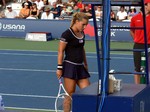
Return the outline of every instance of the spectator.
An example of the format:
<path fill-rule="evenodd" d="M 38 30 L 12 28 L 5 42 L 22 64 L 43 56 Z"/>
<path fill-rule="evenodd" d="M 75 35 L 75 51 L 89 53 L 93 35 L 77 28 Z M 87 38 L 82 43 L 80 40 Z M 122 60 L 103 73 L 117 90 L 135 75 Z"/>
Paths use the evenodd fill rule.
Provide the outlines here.
<path fill-rule="evenodd" d="M 44 2 L 41 0 L 36 0 L 35 2 L 39 11 L 41 12 L 39 13 L 43 12 L 44 8 Z"/>
<path fill-rule="evenodd" d="M 13 6 L 9 5 L 7 7 L 8 12 L 5 13 L 5 18 L 16 18 L 17 16 L 17 12 L 13 10 L 12 11 L 12 7 Z"/>
<path fill-rule="evenodd" d="M 43 13 L 44 7 L 45 6 L 43 1 L 41 0 L 37 0 L 33 3 L 36 3 L 37 7 L 39 11 L 39 18 L 41 18 L 41 14 Z"/>
<path fill-rule="evenodd" d="M 81 0 L 78 0 L 76 3 L 76 4 L 80 10 L 82 12 L 84 9 L 84 5 Z"/>
<path fill-rule="evenodd" d="M 85 8 L 85 5 L 87 5 L 91 11 L 92 9 L 92 8 L 91 4 L 85 4 L 84 5 Z"/>
<path fill-rule="evenodd" d="M 131 20 L 131 18 L 137 14 L 136 9 L 133 7 L 131 7 L 128 14 L 128 19 Z"/>
<path fill-rule="evenodd" d="M 73 13 L 73 8 L 70 6 L 68 6 L 66 11 L 67 13 L 67 15 L 70 19 Z"/>
<path fill-rule="evenodd" d="M 44 6 L 47 5 L 49 5 L 48 0 L 42 0 L 44 4 Z"/>
<path fill-rule="evenodd" d="M 54 19 L 60 18 L 59 17 L 61 13 L 61 8 L 60 7 L 56 7 L 57 3 L 56 5 L 56 1 L 55 3 L 54 1 L 53 6 L 51 10 L 54 16 Z"/>
<path fill-rule="evenodd" d="M 73 0 L 68 0 L 67 5 L 73 7 L 75 3 L 74 4 Z"/>
<path fill-rule="evenodd" d="M 24 8 L 24 4 L 27 3 L 28 3 L 28 8 L 31 9 L 32 7 L 32 2 L 28 1 L 30 0 L 24 0 L 26 1 L 22 3 L 22 7 Z"/>
<path fill-rule="evenodd" d="M 5 14 L 4 11 L 0 11 L 0 18 L 5 18 Z"/>
<path fill-rule="evenodd" d="M 117 12 L 117 21 L 122 21 L 127 20 L 127 11 L 126 13 L 125 8 L 126 7 L 122 6 L 120 7 L 120 11 Z"/>
<path fill-rule="evenodd" d="M 44 9 L 44 11 L 41 16 L 41 19 L 54 19 L 54 16 L 52 12 L 51 11 L 50 7 L 48 6 L 47 5 Z"/>
<path fill-rule="evenodd" d="M 78 6 L 76 5 L 74 5 L 73 10 L 73 14 L 77 12 L 80 12 L 80 10 Z"/>
<path fill-rule="evenodd" d="M 101 6 L 97 6 L 95 12 L 96 18 L 102 18 L 102 11 Z"/>
<path fill-rule="evenodd" d="M 63 3 L 62 0 L 57 0 L 56 3 L 57 4 L 56 7 L 61 7 L 62 8 L 63 7 Z"/>
<path fill-rule="evenodd" d="M 57 0 L 56 2 L 56 6 L 59 10 L 59 13 L 60 15 L 63 8 L 64 4 L 65 5 L 62 1 L 63 0 Z M 67 4 L 67 3 L 66 2 L 66 4 Z"/>
<path fill-rule="evenodd" d="M 73 13 L 73 8 L 70 6 L 68 6 L 66 11 L 70 17 Z"/>
<path fill-rule="evenodd" d="M 67 6 L 65 6 L 61 13 L 61 15 L 59 19 L 71 19 L 73 12 L 73 10 L 71 6 L 65 7 Z"/>
<path fill-rule="evenodd" d="M 115 12 L 111 9 L 111 13 L 110 17 L 111 15 L 111 20 L 114 21 L 116 21 L 116 16 Z"/>
<path fill-rule="evenodd" d="M 30 10 L 30 16 L 26 19 L 38 19 L 39 17 L 39 11 L 35 2 L 34 4 L 33 2 L 32 7 Z"/>
<path fill-rule="evenodd" d="M 89 18 L 90 20 L 92 17 L 92 11 L 89 7 L 88 4 L 86 4 L 84 10 L 83 11 Z"/>
<path fill-rule="evenodd" d="M 52 5 L 53 5 L 54 1 L 56 4 L 57 0 L 48 0 L 49 4 Z"/>
<path fill-rule="evenodd" d="M 6 1 L 4 0 L 2 0 L 4 10 L 6 7 Z"/>
<path fill-rule="evenodd" d="M 21 9 L 19 13 L 19 16 L 16 18 L 20 18 L 25 19 L 30 15 L 30 9 L 28 7 L 28 3 L 24 3 L 24 8 Z"/>
<path fill-rule="evenodd" d="M 64 19 L 65 16 L 67 16 L 67 5 L 63 5 L 63 6 L 59 19 Z"/>

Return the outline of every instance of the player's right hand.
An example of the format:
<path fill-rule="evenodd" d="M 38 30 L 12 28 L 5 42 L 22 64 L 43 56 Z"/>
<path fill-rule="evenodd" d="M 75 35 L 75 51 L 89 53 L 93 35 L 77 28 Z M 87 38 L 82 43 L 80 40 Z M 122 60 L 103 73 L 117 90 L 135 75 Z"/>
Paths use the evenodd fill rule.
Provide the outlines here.
<path fill-rule="evenodd" d="M 57 70 L 56 73 L 58 79 L 60 79 L 62 75 L 62 70 Z"/>

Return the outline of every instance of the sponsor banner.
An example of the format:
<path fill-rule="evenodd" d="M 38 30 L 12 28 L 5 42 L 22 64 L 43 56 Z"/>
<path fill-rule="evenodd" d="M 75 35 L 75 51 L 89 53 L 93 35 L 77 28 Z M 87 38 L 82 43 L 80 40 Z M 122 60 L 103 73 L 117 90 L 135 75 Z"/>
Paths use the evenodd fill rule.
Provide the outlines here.
<path fill-rule="evenodd" d="M 25 38 L 27 33 L 34 32 L 47 32 L 51 33 L 53 38 L 60 38 L 61 34 L 68 28 L 69 28 L 70 24 L 70 20 L 35 20 L 17 19 L 0 19 L 0 37 L 14 37 Z M 129 29 L 111 29 L 111 40 L 114 41 L 132 41 L 132 39 L 130 35 Z M 95 35 L 94 30 L 93 21 L 89 21 L 89 23 L 86 28 L 84 32 L 85 32 L 87 41 L 88 40 L 93 40 L 95 39 Z M 112 22 L 111 25 L 113 27 L 129 27 L 129 22 Z M 98 29 L 98 35 L 100 39 L 103 31 L 100 29 Z M 98 28 L 100 26 L 99 24 Z"/>
<path fill-rule="evenodd" d="M 43 33 L 45 32 L 38 33 L 32 32 L 34 33 L 27 33 L 25 39 L 25 40 L 32 41 L 47 41 L 52 39 L 51 33 L 45 33 L 47 32 Z"/>
<path fill-rule="evenodd" d="M 6 33 L 13 33 L 18 32 L 16 33 L 21 32 L 25 32 L 25 30 L 26 28 L 24 23 L 14 23 L 8 20 L 9 21 L 3 20 L 5 21 L 1 20 L 0 21 L 0 28 L 1 36 L 9 35 L 7 36 L 11 35 Z"/>
<path fill-rule="evenodd" d="M 123 29 L 123 27 L 129 27 L 130 23 L 131 22 L 111 22 L 111 27 L 116 27 L 119 29 L 110 29 L 110 37 L 112 41 L 132 41 L 132 38 L 130 34 L 130 29 Z M 91 21 L 87 26 L 85 30 L 85 34 L 89 37 L 91 37 L 87 39 L 90 39 L 95 37 L 95 36 L 93 23 Z M 101 25 L 98 26 L 98 30 L 97 32 L 100 39 L 101 39 L 102 33 Z M 119 28 L 120 26 L 120 30 Z"/>

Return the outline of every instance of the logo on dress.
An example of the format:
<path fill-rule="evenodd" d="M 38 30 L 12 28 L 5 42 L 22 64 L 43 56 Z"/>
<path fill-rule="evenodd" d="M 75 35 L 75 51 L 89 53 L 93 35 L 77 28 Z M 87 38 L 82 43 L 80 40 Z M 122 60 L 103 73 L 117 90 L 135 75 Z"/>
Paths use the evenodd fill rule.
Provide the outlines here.
<path fill-rule="evenodd" d="M 83 40 L 79 40 L 79 43 L 83 43 Z"/>

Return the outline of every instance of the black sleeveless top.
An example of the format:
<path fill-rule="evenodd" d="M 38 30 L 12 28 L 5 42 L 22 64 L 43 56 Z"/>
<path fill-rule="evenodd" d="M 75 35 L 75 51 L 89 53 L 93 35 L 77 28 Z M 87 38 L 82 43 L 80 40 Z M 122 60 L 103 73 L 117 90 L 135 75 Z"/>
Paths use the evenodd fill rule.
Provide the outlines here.
<path fill-rule="evenodd" d="M 31 11 L 32 16 L 33 15 L 37 15 L 37 11 Z"/>

